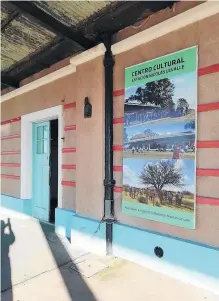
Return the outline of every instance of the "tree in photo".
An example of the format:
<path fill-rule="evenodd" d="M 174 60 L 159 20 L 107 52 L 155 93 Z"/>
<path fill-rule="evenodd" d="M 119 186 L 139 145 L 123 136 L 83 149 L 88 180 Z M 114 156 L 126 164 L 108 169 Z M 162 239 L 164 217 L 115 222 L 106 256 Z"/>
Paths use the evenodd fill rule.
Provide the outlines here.
<path fill-rule="evenodd" d="M 177 109 L 182 110 L 186 113 L 184 114 L 188 114 L 189 106 L 189 105 L 188 101 L 184 98 L 179 98 L 177 102 Z"/>
<path fill-rule="evenodd" d="M 163 196 L 162 189 L 166 186 L 171 185 L 175 187 L 182 187 L 185 185 L 184 182 L 184 178 L 183 174 L 182 169 L 177 166 L 174 161 L 170 160 L 161 160 L 158 162 L 146 165 L 144 167 L 140 175 L 141 182 L 147 186 L 153 186 L 156 191 L 158 195 L 160 202 L 161 206 L 163 203 Z"/>
<path fill-rule="evenodd" d="M 138 87 L 135 93 L 135 98 L 139 101 L 143 103 L 144 103 L 144 89 L 142 87 Z"/>
<path fill-rule="evenodd" d="M 144 89 L 142 102 L 144 103 L 148 103 L 156 105 L 161 107 L 162 108 L 169 108 L 171 109 L 174 105 L 173 98 L 175 85 L 167 78 L 151 82 L 145 84 L 145 89 Z"/>

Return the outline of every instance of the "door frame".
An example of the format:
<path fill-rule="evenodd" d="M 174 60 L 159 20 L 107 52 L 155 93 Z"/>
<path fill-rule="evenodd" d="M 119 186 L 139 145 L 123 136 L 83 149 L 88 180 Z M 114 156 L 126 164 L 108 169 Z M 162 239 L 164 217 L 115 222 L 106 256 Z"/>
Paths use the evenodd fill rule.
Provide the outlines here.
<path fill-rule="evenodd" d="M 32 199 L 32 165 L 33 147 L 32 138 L 33 140 L 32 129 L 33 123 L 53 120 L 58 118 L 58 207 L 62 209 L 62 184 L 61 186 L 62 178 L 62 152 L 63 140 L 61 139 L 63 136 L 63 107 L 64 106 L 60 105 L 28 114 L 21 116 L 21 199 Z"/>

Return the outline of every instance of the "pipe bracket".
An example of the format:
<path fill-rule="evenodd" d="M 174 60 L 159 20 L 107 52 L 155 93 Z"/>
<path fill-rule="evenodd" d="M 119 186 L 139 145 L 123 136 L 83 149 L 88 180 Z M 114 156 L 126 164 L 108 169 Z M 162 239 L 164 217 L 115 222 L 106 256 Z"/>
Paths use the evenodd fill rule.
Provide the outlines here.
<path fill-rule="evenodd" d="M 115 185 L 116 181 L 113 179 L 109 180 L 111 179 L 104 179 L 104 186 L 107 187 L 113 187 Z"/>

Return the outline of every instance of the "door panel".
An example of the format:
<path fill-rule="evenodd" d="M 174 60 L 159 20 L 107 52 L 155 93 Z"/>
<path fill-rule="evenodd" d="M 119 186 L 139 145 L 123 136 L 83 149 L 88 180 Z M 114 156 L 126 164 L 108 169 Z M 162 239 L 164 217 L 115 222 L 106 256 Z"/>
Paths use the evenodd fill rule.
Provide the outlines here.
<path fill-rule="evenodd" d="M 33 124 L 33 161 L 32 163 L 33 167 L 32 171 L 33 175 L 32 191 L 33 197 L 33 215 L 40 220 L 49 221 L 50 199 L 50 189 L 49 184 L 50 172 L 50 168 L 49 164 L 50 160 L 50 121 L 45 122 Z"/>

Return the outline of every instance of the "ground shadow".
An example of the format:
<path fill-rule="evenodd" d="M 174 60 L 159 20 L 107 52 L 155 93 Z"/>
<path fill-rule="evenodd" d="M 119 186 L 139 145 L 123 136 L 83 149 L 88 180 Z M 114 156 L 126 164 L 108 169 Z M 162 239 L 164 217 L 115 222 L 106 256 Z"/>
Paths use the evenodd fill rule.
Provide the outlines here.
<path fill-rule="evenodd" d="M 48 245 L 59 269 L 61 275 L 65 284 L 67 290 L 72 301 L 97 301 L 95 297 L 84 280 L 80 273 L 69 267 L 77 268 L 65 247 L 59 237 L 55 232 L 55 226 L 45 223 L 39 222 L 45 237 L 47 240 Z M 62 260 L 59 259 L 61 255 Z M 50 239 L 52 236 L 52 240 Z M 70 275 L 70 271 L 71 269 L 71 273 Z"/>
<path fill-rule="evenodd" d="M 9 217 L 7 222 L 6 224 L 4 220 L 1 220 L 1 293 L 5 292 L 6 290 L 10 289 L 7 296 L 7 300 L 9 301 L 13 301 L 13 293 L 11 289 L 12 285 L 11 273 L 10 252 L 10 247 L 15 241 L 15 236 L 11 226 L 10 218 Z"/>

